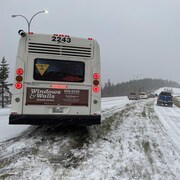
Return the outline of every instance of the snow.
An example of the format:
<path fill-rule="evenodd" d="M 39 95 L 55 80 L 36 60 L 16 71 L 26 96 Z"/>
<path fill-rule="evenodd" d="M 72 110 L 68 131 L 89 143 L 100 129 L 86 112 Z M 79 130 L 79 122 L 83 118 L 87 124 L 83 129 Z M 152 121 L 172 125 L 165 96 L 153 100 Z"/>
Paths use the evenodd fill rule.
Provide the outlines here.
<path fill-rule="evenodd" d="M 10 125 L 8 124 L 9 120 L 9 118 L 10 108 L 2 108 L 4 109 L 0 109 L 0 131 L 1 135 L 0 138 L 0 142 L 7 140 L 21 134 L 23 132 L 29 127 L 28 125 L 24 126 L 18 125 Z"/>
<path fill-rule="evenodd" d="M 164 87 L 162 88 L 161 88 L 155 91 L 154 94 L 158 94 L 162 91 L 168 91 L 166 90 L 172 91 L 172 95 L 175 96 L 180 96 L 180 88 L 172 88 L 168 87 Z"/>
<path fill-rule="evenodd" d="M 103 120 L 105 116 L 106 118 L 119 111 L 128 103 L 129 103 L 129 101 L 127 97 L 128 96 L 124 96 L 120 97 L 114 97 L 102 98 L 102 118 Z"/>
<path fill-rule="evenodd" d="M 170 136 L 171 137 L 174 144 L 175 144 L 179 151 L 180 153 L 180 109 L 174 105 L 173 108 L 168 108 L 170 107 L 165 108 L 157 106 L 155 108 L 156 112 L 160 119 L 163 125 L 167 132 Z"/>
<path fill-rule="evenodd" d="M 60 180 L 58 179 L 67 180 L 96 180 L 103 179 L 101 180 L 121 179 L 125 180 L 134 179 L 140 180 L 149 179 L 158 179 L 178 180 L 180 176 L 180 109 L 175 106 L 171 107 L 162 107 L 156 106 L 156 98 L 152 98 L 145 100 L 129 101 L 127 97 L 102 98 L 102 123 L 100 126 L 82 127 L 68 127 L 52 126 L 48 127 L 32 126 L 8 126 L 9 108 L 4 109 L 0 109 L 0 117 L 1 121 L 0 128 L 1 135 L 0 144 L 0 179 L 17 179 Z M 175 95 L 180 94 L 180 89 L 172 88 Z"/>

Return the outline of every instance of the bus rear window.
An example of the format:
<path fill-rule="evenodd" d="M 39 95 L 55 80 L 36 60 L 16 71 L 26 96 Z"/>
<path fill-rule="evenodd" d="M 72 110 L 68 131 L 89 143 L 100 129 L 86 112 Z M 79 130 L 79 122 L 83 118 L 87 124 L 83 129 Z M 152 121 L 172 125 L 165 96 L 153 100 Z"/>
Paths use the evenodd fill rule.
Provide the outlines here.
<path fill-rule="evenodd" d="M 34 60 L 34 74 L 33 76 L 34 80 L 48 81 L 52 81 L 71 82 L 84 82 L 85 70 L 85 63 L 80 61 L 76 61 L 60 60 L 44 59 L 38 58 Z"/>

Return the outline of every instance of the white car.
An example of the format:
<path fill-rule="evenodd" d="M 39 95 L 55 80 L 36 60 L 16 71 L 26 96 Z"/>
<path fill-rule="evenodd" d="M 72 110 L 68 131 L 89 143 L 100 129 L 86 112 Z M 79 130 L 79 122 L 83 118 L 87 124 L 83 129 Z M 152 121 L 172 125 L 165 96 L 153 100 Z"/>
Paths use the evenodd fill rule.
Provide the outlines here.
<path fill-rule="evenodd" d="M 139 94 L 139 98 L 142 99 L 148 99 L 148 96 L 146 92 L 140 92 Z"/>
<path fill-rule="evenodd" d="M 134 93 L 129 93 L 128 98 L 130 100 L 138 100 L 139 99 L 138 94 L 133 92 Z"/>

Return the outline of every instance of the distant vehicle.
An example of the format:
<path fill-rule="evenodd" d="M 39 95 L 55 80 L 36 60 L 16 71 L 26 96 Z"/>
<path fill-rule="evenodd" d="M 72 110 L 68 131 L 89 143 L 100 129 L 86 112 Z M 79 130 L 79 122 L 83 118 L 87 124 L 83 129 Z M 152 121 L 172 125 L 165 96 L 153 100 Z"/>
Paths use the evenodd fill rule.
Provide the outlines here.
<path fill-rule="evenodd" d="M 148 99 L 148 96 L 146 92 L 140 92 L 139 94 L 139 98 L 142 99 Z"/>
<path fill-rule="evenodd" d="M 157 105 L 165 106 L 169 106 L 172 107 L 173 105 L 173 97 L 171 93 L 172 92 L 161 91 L 163 92 L 160 92 L 159 96 L 158 94 Z"/>
<path fill-rule="evenodd" d="M 156 97 L 156 95 L 152 93 L 151 92 L 148 96 L 148 98 L 152 98 Z"/>
<path fill-rule="evenodd" d="M 129 93 L 128 98 L 130 100 L 138 100 L 139 98 L 137 93 L 133 92 L 131 93 Z"/>
<path fill-rule="evenodd" d="M 26 33 L 20 29 L 19 33 L 21 36 L 18 49 L 16 63 L 16 69 L 14 78 L 14 82 L 10 116 L 9 119 L 9 124 L 32 124 L 39 125 L 50 124 L 71 125 L 88 126 L 101 123 L 101 102 L 100 59 L 100 49 L 97 41 L 90 38 L 82 38 L 72 37 L 68 35 L 56 34 L 48 34 L 50 35 L 40 34 Z"/>

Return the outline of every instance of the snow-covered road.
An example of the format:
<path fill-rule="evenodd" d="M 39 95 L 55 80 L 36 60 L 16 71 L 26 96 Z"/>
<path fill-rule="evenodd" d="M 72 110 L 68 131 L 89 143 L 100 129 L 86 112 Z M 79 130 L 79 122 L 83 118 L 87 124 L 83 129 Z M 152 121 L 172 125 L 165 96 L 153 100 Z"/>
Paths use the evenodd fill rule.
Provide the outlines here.
<path fill-rule="evenodd" d="M 126 97 L 117 97 L 113 98 L 102 98 L 102 123 L 100 126 L 84 127 L 45 127 L 31 126 L 18 137 L 0 143 L 0 179 L 11 180 L 27 179 L 50 180 L 85 180 L 110 180 L 112 179 L 117 180 L 121 179 L 125 180 L 134 179 L 138 180 L 155 179 L 179 180 L 180 174 L 180 146 L 179 142 L 180 136 L 180 129 L 179 125 L 180 113 L 179 109 L 175 106 L 171 108 L 156 106 L 155 99 L 133 101 L 129 101 Z M 8 112 L 0 115 L 1 121 L 8 119 Z M 0 129 L 6 129 L 7 124 L 0 123 Z M 7 137 L 6 139 L 13 137 Z"/>
<path fill-rule="evenodd" d="M 161 121 L 168 134 L 172 139 L 174 144 L 175 144 L 179 151 L 180 153 L 180 108 L 179 108 L 175 106 L 171 107 L 167 107 L 157 106 L 155 104 L 155 110 Z"/>

